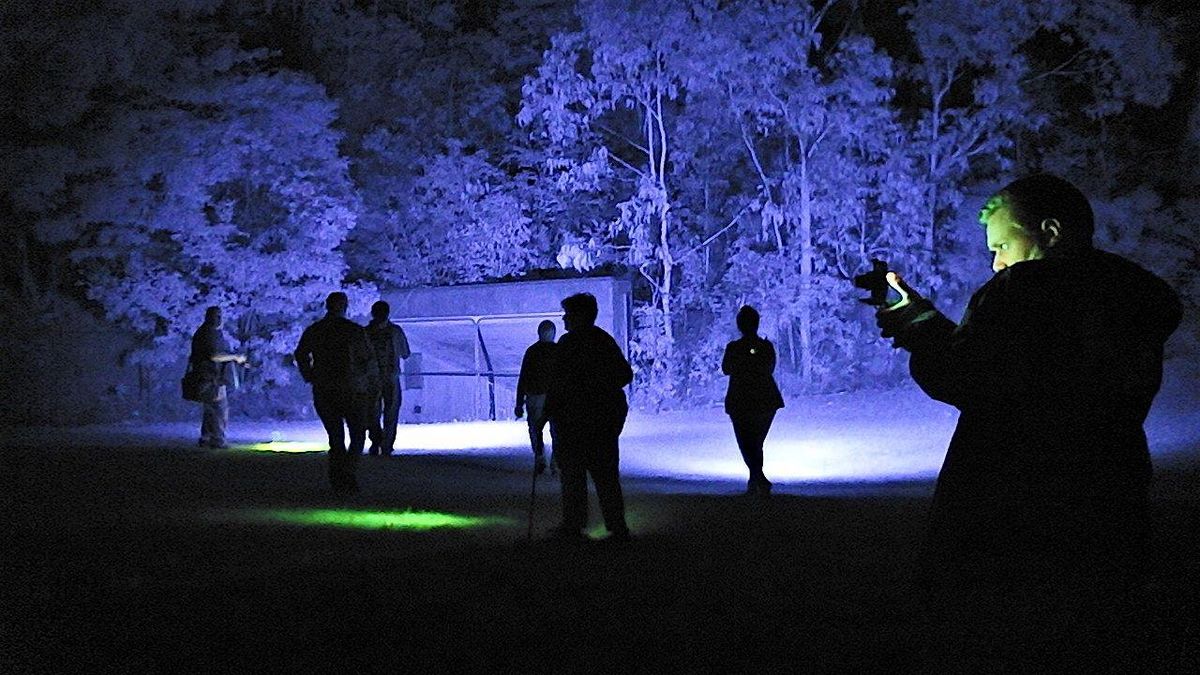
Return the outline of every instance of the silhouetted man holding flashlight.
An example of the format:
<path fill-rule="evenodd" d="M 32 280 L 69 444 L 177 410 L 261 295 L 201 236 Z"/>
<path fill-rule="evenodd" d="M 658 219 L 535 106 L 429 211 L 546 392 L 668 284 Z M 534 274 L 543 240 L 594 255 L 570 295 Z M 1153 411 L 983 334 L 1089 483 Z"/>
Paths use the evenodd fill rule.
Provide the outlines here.
<path fill-rule="evenodd" d="M 1146 497 L 1152 469 L 1143 424 L 1161 381 L 1163 344 L 1181 320 L 1179 298 L 1162 280 L 1126 259 L 1092 248 L 1093 214 L 1085 197 L 1070 182 L 1042 173 L 1013 182 L 988 201 L 980 215 L 996 275 L 974 295 L 960 324 L 951 322 L 893 272 L 887 278 L 903 299 L 877 314 L 884 336 L 911 352 L 910 367 L 914 379 L 930 396 L 958 407 L 962 412 L 937 483 L 930 529 L 930 563 L 941 565 L 977 558 L 1048 556 L 1063 564 L 1086 555 L 1115 561 L 1138 551 L 1146 532 Z"/>
<path fill-rule="evenodd" d="M 962 411 L 937 482 L 924 557 L 923 578 L 935 592 L 973 581 L 1013 580 L 1024 588 L 1042 581 L 1051 589 L 1087 580 L 1091 587 L 1122 587 L 1135 575 L 1148 531 L 1147 495 L 1152 469 L 1143 423 L 1161 383 L 1163 344 L 1181 320 L 1179 298 L 1162 280 L 1128 260 L 1093 248 L 1093 212 L 1083 193 L 1063 179 L 1041 173 L 1012 182 L 989 200 L 980 215 L 996 275 L 973 295 L 961 323 L 952 323 L 893 272 L 886 279 L 902 300 L 876 313 L 883 335 L 910 352 L 910 374 L 927 394 Z"/>

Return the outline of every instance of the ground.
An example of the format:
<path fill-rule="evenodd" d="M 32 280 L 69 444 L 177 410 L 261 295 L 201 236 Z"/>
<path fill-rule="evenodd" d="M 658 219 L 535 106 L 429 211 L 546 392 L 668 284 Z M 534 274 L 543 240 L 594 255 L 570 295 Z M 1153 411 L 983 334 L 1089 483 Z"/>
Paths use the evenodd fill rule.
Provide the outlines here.
<path fill-rule="evenodd" d="M 67 430 L 8 430 L 1 459 L 9 525 L 3 560 L 3 671 L 295 670 L 529 672 L 945 671 L 937 663 L 960 646 L 930 621 L 914 581 L 915 560 L 934 476 L 954 415 L 911 391 L 804 400 L 788 405 L 767 448 L 778 493 L 768 500 L 744 498 L 734 449 L 719 411 L 634 416 L 625 441 L 627 502 L 636 541 L 623 547 L 569 546 L 540 540 L 557 515 L 557 487 L 543 477 L 533 510 L 534 539 L 527 539 L 531 481 L 519 424 L 503 422 L 402 430 L 399 458 L 361 458 L 362 493 L 339 499 L 324 489 L 325 459 L 319 452 L 251 452 L 251 443 L 278 435 L 274 449 L 301 450 L 312 425 L 234 424 L 235 449 L 220 451 L 195 448 L 192 425 L 143 425 Z M 1150 583 L 1138 590 L 1139 633 L 1131 642 L 1134 661 L 1158 672 L 1193 672 L 1200 663 L 1196 578 L 1200 578 L 1200 511 L 1195 486 L 1200 469 L 1200 429 L 1192 379 L 1173 377 L 1148 424 L 1156 460 L 1154 562 Z M 1068 637 L 1050 623 L 1037 634 L 1051 653 Z M 415 512 L 473 518 L 426 529 Z M 976 649 L 970 663 L 1004 663 L 1002 654 Z"/>

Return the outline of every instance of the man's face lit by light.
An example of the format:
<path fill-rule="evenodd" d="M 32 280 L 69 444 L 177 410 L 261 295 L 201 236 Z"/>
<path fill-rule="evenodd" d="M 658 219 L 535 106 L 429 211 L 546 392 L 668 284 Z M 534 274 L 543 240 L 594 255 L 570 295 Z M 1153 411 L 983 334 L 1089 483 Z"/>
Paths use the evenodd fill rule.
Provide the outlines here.
<path fill-rule="evenodd" d="M 985 217 L 987 247 L 993 254 L 992 268 L 995 273 L 1020 262 L 1042 258 L 1045 254 L 1034 237 L 1014 220 L 1009 206 L 1000 206 Z"/>

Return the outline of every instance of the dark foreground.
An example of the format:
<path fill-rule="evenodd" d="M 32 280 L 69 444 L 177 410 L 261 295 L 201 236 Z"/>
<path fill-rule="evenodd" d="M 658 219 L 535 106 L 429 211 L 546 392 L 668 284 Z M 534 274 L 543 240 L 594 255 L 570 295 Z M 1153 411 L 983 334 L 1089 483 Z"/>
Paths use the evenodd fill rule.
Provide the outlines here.
<path fill-rule="evenodd" d="M 451 457 L 362 458 L 363 493 L 340 501 L 324 491 L 324 456 L 182 450 L 6 448 L 1 459 L 8 534 L 4 536 L 2 672 L 107 672 L 272 670 L 370 672 L 761 672 L 1027 670 L 1041 658 L 1060 668 L 1080 663 L 1055 660 L 1055 654 L 1084 653 L 1105 635 L 1080 636 L 1078 617 L 994 611 L 954 618 L 957 623 L 989 617 L 981 629 L 932 623 L 912 579 L 929 489 L 919 486 L 846 496 L 804 496 L 797 485 L 765 502 L 740 497 L 734 485 L 626 481 L 627 501 L 636 541 L 625 547 L 573 546 L 525 540 L 529 479 L 516 459 L 464 461 Z M 1198 672 L 1200 652 L 1197 588 L 1200 533 L 1194 466 L 1159 467 L 1153 582 L 1136 592 L 1136 635 L 1122 637 L 1124 658 L 1089 665 L 1111 671 Z M 423 510 L 505 518 L 477 529 L 367 530 L 248 521 L 246 514 L 264 509 L 343 508 L 384 511 Z M 536 513 L 538 532 L 555 523 L 557 491 L 543 478 Z"/>

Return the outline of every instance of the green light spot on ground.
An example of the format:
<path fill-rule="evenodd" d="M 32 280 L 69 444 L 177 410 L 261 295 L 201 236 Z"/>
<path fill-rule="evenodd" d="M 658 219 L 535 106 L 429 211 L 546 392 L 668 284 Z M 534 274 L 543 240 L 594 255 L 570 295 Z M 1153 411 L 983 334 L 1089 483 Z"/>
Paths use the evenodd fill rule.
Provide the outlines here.
<path fill-rule="evenodd" d="M 471 529 L 493 526 L 512 525 L 511 519 L 495 517 L 468 516 L 438 512 L 394 511 L 362 511 L 347 509 L 275 509 L 256 511 L 254 519 L 298 525 L 336 527 L 360 529 L 397 529 L 423 531 L 441 528 L 460 529 Z"/>
<path fill-rule="evenodd" d="M 325 452 L 328 445 L 324 442 L 300 441 L 271 441 L 258 443 L 233 445 L 233 449 L 240 450 L 262 452 L 295 453 Z"/>

